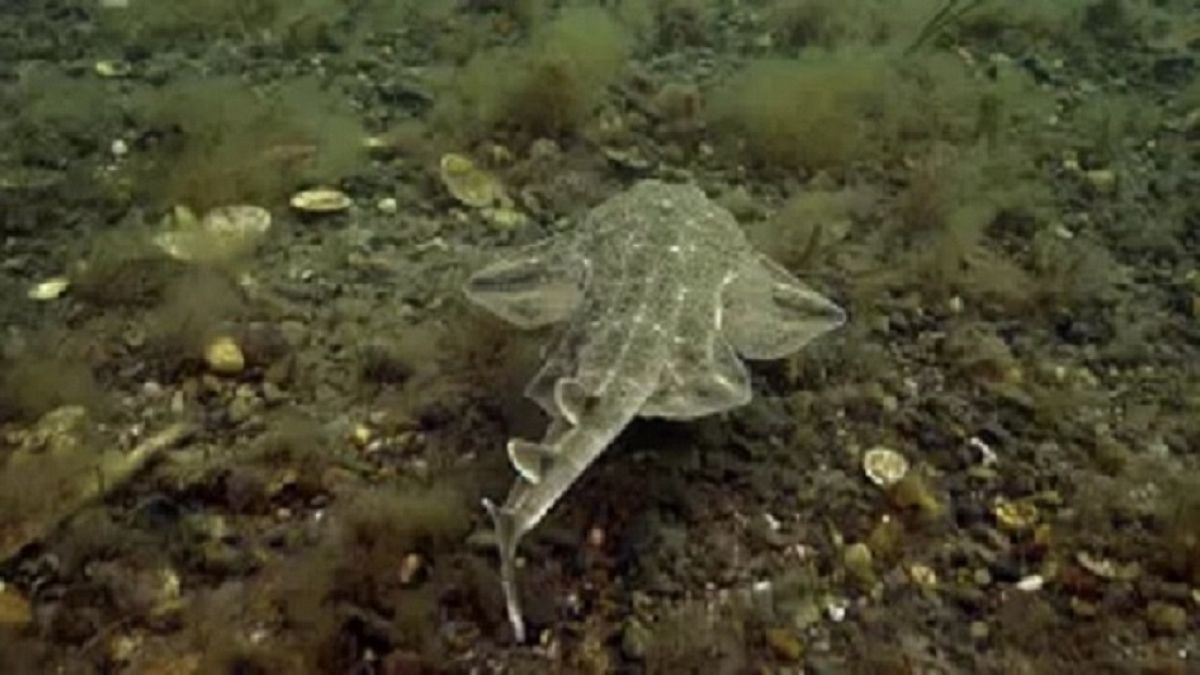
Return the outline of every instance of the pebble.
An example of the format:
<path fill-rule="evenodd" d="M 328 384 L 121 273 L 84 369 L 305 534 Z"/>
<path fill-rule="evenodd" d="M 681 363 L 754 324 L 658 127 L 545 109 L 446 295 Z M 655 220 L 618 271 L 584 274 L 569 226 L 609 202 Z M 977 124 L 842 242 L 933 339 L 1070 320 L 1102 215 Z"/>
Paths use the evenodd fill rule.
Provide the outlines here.
<path fill-rule="evenodd" d="M 1041 590 L 1045 584 L 1045 580 L 1043 576 L 1038 574 L 1034 574 L 1020 579 L 1016 584 L 1017 589 L 1024 592 L 1035 592 Z"/>
<path fill-rule="evenodd" d="M 204 359 L 210 370 L 215 373 L 223 375 L 236 375 L 242 372 L 245 366 L 245 357 L 240 347 L 231 336 L 219 336 L 209 342 L 204 351 Z"/>
<path fill-rule="evenodd" d="M 765 634 L 767 643 L 776 656 L 783 660 L 792 662 L 799 661 L 804 653 L 804 645 L 790 629 L 775 627 L 767 629 Z"/>
<path fill-rule="evenodd" d="M 630 618 L 625 625 L 621 637 L 621 649 L 623 656 L 631 660 L 643 660 L 653 640 L 653 635 L 643 622 L 636 618 Z"/>
<path fill-rule="evenodd" d="M 29 624 L 32 619 L 31 607 L 29 601 L 13 587 L 0 582 L 0 627 L 10 629 L 23 627 Z"/>
<path fill-rule="evenodd" d="M 1088 184 L 1096 193 L 1103 194 L 1111 194 L 1116 191 L 1117 181 L 1117 175 L 1112 169 L 1093 169 L 1085 172 L 1084 176 Z"/>
<path fill-rule="evenodd" d="M 1021 532 L 1029 529 L 1038 523 L 1040 516 L 1037 506 L 1032 501 L 1024 500 L 1011 501 L 1001 498 L 996 501 L 993 507 L 993 514 L 998 524 L 1001 528 L 1010 532 Z"/>
<path fill-rule="evenodd" d="M 382 213 L 389 215 L 395 215 L 398 211 L 398 201 L 392 197 L 387 197 L 379 200 L 377 204 L 377 209 Z"/>
<path fill-rule="evenodd" d="M 243 422 L 251 418 L 257 409 L 257 399 L 252 395 L 248 396 L 242 395 L 239 390 L 239 394 L 235 396 L 228 406 L 227 412 L 230 421 L 235 424 Z"/>
<path fill-rule="evenodd" d="M 1187 630 L 1188 618 L 1187 611 L 1176 605 L 1158 601 L 1154 601 L 1147 606 L 1146 613 L 1147 624 L 1154 633 L 1165 635 L 1181 635 Z"/>
<path fill-rule="evenodd" d="M 844 549 L 842 557 L 844 567 L 849 575 L 858 583 L 863 586 L 870 586 L 875 583 L 876 577 L 873 567 L 873 555 L 869 547 L 865 544 L 860 542 L 848 546 Z"/>

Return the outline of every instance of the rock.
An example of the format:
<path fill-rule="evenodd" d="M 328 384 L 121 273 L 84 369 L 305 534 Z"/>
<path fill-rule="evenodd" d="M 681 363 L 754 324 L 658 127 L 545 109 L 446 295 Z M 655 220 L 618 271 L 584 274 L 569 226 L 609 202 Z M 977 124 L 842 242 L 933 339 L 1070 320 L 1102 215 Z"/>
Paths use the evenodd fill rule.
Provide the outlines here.
<path fill-rule="evenodd" d="M 1028 500 L 1018 500 L 1012 501 L 1000 498 L 993 504 L 993 514 L 998 525 L 1003 529 L 1010 532 L 1021 532 L 1031 529 L 1039 522 L 1040 514 L 1036 504 Z"/>
<path fill-rule="evenodd" d="M 229 421 L 235 424 L 239 424 L 251 418 L 258 407 L 258 399 L 254 396 L 244 396 L 239 394 L 234 396 L 227 409 Z"/>
<path fill-rule="evenodd" d="M 635 617 L 627 621 L 622 632 L 621 643 L 622 655 L 631 660 L 643 660 L 653 639 L 653 634 L 642 622 Z"/>
<path fill-rule="evenodd" d="M 1088 184 L 1092 190 L 1099 194 L 1111 194 L 1116 191 L 1117 183 L 1117 176 L 1114 170 L 1108 169 L 1093 169 L 1085 172 L 1084 176 Z"/>
<path fill-rule="evenodd" d="M 1182 635 L 1187 630 L 1188 618 L 1187 611 L 1174 604 L 1158 601 L 1154 601 L 1147 606 L 1146 613 L 1147 623 L 1152 632 L 1162 635 Z"/>
<path fill-rule="evenodd" d="M 849 545 L 843 551 L 842 560 L 843 566 L 852 579 L 863 587 L 869 587 L 875 584 L 876 577 L 873 567 L 873 555 L 869 547 L 862 542 Z"/>
<path fill-rule="evenodd" d="M 766 630 L 765 636 L 768 645 L 777 657 L 786 661 L 795 662 L 800 660 L 804 652 L 803 644 L 793 632 L 785 628 L 774 627 Z"/>
<path fill-rule="evenodd" d="M 238 343 L 231 336 L 218 336 L 209 342 L 204 351 L 204 359 L 210 370 L 214 373 L 222 375 L 236 375 L 241 373 L 245 367 L 245 357 Z"/>
<path fill-rule="evenodd" d="M 14 588 L 0 582 L 0 628 L 11 629 L 19 629 L 29 624 L 32 619 L 30 603 L 25 597 Z"/>
<path fill-rule="evenodd" d="M 93 72 L 98 76 L 106 79 L 127 77 L 132 73 L 132 67 L 128 62 L 124 61 L 108 59 L 104 59 L 95 62 L 93 65 Z"/>

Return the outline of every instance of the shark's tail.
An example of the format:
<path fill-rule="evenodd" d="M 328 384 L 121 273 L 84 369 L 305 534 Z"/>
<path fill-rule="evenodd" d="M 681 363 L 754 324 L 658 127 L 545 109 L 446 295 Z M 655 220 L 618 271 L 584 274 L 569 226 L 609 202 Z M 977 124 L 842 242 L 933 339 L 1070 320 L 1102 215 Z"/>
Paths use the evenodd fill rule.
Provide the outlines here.
<path fill-rule="evenodd" d="M 501 569 L 501 583 L 505 597 L 508 617 L 517 643 L 523 643 L 527 637 L 516 583 L 516 549 L 521 536 L 512 513 L 509 509 L 497 505 L 485 498 L 483 504 L 493 521 L 498 546 Z"/>

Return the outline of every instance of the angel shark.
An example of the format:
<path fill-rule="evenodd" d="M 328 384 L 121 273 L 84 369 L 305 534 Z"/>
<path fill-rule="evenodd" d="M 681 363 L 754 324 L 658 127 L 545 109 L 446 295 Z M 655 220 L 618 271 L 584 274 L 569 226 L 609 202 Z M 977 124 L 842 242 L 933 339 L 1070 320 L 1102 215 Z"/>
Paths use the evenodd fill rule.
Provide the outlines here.
<path fill-rule="evenodd" d="M 516 584 L 515 557 L 518 544 L 635 416 L 686 420 L 739 407 L 751 401 L 751 382 L 741 359 L 775 359 L 795 352 L 811 340 L 845 322 L 844 312 L 777 264 L 753 250 L 732 215 L 706 197 L 697 187 L 646 180 L 592 209 L 572 233 L 522 248 L 473 274 L 463 288 L 468 299 L 521 328 L 534 328 L 564 321 L 562 329 L 524 393 L 548 413 L 551 421 L 542 441 L 510 440 L 506 451 L 518 475 L 503 505 L 483 501 L 495 525 L 508 613 L 517 641 L 525 641 L 525 629 Z"/>

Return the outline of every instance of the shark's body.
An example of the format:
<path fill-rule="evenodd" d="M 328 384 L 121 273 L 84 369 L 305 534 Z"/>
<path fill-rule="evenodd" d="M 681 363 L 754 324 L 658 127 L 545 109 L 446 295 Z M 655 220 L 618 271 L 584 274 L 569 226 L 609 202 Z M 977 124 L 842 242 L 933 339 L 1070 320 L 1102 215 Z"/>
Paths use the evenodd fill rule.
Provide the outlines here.
<path fill-rule="evenodd" d="M 779 358 L 844 321 L 843 311 L 766 258 L 753 251 L 733 217 L 694 187 L 645 181 L 593 209 L 570 239 L 554 239 L 525 249 L 477 272 L 465 286 L 468 297 L 518 326 L 533 327 L 569 320 L 543 366 L 525 390 L 552 418 L 542 443 L 511 440 L 507 451 L 519 474 L 504 504 L 485 503 L 495 522 L 510 618 L 518 640 L 524 640 L 524 627 L 515 587 L 514 552 L 523 535 L 535 527 L 570 486 L 636 416 L 689 419 L 737 407 L 751 400 L 750 379 L 738 353 L 748 358 Z"/>

